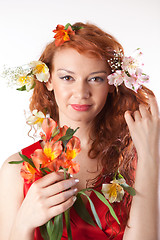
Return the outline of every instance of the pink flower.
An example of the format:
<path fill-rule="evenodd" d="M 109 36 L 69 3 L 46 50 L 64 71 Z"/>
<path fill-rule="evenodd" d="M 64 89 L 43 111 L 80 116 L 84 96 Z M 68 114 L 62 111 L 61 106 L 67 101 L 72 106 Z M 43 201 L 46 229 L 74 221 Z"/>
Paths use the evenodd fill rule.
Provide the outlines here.
<path fill-rule="evenodd" d="M 111 74 L 107 77 L 108 81 L 109 84 L 112 85 L 116 86 L 116 87 L 122 84 L 124 80 L 124 73 L 120 70 L 115 71 L 113 74 Z"/>

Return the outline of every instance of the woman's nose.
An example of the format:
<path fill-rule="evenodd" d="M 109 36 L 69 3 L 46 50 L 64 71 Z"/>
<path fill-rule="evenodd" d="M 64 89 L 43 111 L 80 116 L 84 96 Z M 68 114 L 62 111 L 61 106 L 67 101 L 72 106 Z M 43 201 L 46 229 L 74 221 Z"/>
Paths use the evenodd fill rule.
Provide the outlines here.
<path fill-rule="evenodd" d="M 91 94 L 90 89 L 87 83 L 88 82 L 78 81 L 80 82 L 75 82 L 75 84 L 74 93 L 75 97 L 82 99 L 86 99 L 90 97 Z"/>

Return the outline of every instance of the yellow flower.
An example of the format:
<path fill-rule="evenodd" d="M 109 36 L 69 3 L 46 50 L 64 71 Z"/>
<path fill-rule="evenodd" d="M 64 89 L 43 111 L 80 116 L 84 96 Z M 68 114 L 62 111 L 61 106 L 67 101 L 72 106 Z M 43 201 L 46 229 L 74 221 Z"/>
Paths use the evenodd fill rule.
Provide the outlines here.
<path fill-rule="evenodd" d="M 120 202 L 122 199 L 124 195 L 124 190 L 120 185 L 120 184 L 124 184 L 125 183 L 125 179 L 122 178 L 117 180 L 116 179 L 110 182 L 110 184 L 102 184 L 102 190 L 101 190 L 107 200 L 108 199 L 110 202 L 111 203 L 116 202 Z"/>
<path fill-rule="evenodd" d="M 34 110 L 33 111 L 31 116 L 27 118 L 27 122 L 29 125 L 33 125 L 37 124 L 38 127 L 41 127 L 42 124 L 44 119 L 45 119 L 45 115 L 40 111 Z"/>
<path fill-rule="evenodd" d="M 47 82 L 49 79 L 50 75 L 49 70 L 46 64 L 40 61 L 34 61 L 29 64 L 32 69 L 32 73 L 36 76 L 37 80 L 39 80 L 41 82 Z"/>
<path fill-rule="evenodd" d="M 17 81 L 18 85 L 23 86 L 21 87 L 26 86 L 26 90 L 29 91 L 32 87 L 34 85 L 34 81 L 33 76 L 29 75 L 27 76 L 20 76 Z"/>

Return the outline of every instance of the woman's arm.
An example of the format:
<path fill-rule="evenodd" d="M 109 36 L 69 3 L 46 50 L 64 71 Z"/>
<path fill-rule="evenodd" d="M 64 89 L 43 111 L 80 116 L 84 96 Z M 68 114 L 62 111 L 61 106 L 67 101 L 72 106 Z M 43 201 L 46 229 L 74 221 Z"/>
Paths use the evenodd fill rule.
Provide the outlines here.
<path fill-rule="evenodd" d="M 21 160 L 19 155 L 15 154 L 12 156 L 7 160 L 6 160 L 0 170 L 0 227 L 0 239 L 3 240 L 8 240 L 14 220 L 16 217 L 18 210 L 20 207 L 23 200 L 23 180 L 20 175 L 20 172 L 21 164 L 13 165 L 11 165 L 7 162 L 17 160 Z"/>
<path fill-rule="evenodd" d="M 0 238 L 2 240 L 15 240 L 19 239 L 28 240 L 33 240 L 34 236 L 34 232 L 35 228 L 40 226 L 46 223 L 52 218 L 57 215 L 65 211 L 73 205 L 75 200 L 74 196 L 76 192 L 75 186 L 77 183 L 76 179 L 72 178 L 64 180 L 64 175 L 62 172 L 56 173 L 54 172 L 47 175 L 33 183 L 24 199 L 23 194 L 23 180 L 20 175 L 20 170 L 21 166 L 17 165 L 9 165 L 7 161 L 2 167 L 0 174 L 0 187 L 1 191 L 0 200 L 0 227 L 1 225 Z M 15 155 L 8 161 L 19 160 L 19 156 Z"/>
<path fill-rule="evenodd" d="M 139 107 L 139 111 L 134 112 L 134 118 L 132 118 L 131 114 L 128 112 L 125 113 L 125 118 L 127 123 L 135 146 L 137 151 L 138 157 L 137 171 L 136 172 L 135 187 L 137 194 L 133 198 L 130 214 L 129 221 L 124 234 L 123 240 L 143 240 L 141 239 L 150 240 L 158 240 L 158 186 L 159 164 L 159 153 L 158 149 L 159 145 L 159 115 L 158 106 L 155 98 L 149 95 L 150 108 L 150 112 L 145 106 L 141 105 Z"/>

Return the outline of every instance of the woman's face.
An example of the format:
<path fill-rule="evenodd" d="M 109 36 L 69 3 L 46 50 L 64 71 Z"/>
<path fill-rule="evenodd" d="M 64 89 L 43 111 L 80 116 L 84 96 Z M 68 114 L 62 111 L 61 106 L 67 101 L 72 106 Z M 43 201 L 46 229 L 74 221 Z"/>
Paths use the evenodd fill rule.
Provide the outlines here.
<path fill-rule="evenodd" d="M 105 61 L 82 54 L 71 48 L 66 49 L 62 49 L 56 52 L 54 57 L 53 62 L 54 69 L 51 75 L 51 78 L 47 85 L 48 90 L 54 90 L 55 97 L 59 110 L 59 115 L 60 119 L 67 122 L 70 120 L 75 121 L 79 121 L 88 122 L 92 121 L 95 117 L 102 109 L 105 104 L 109 90 L 109 87 L 107 79 L 108 72 Z"/>

